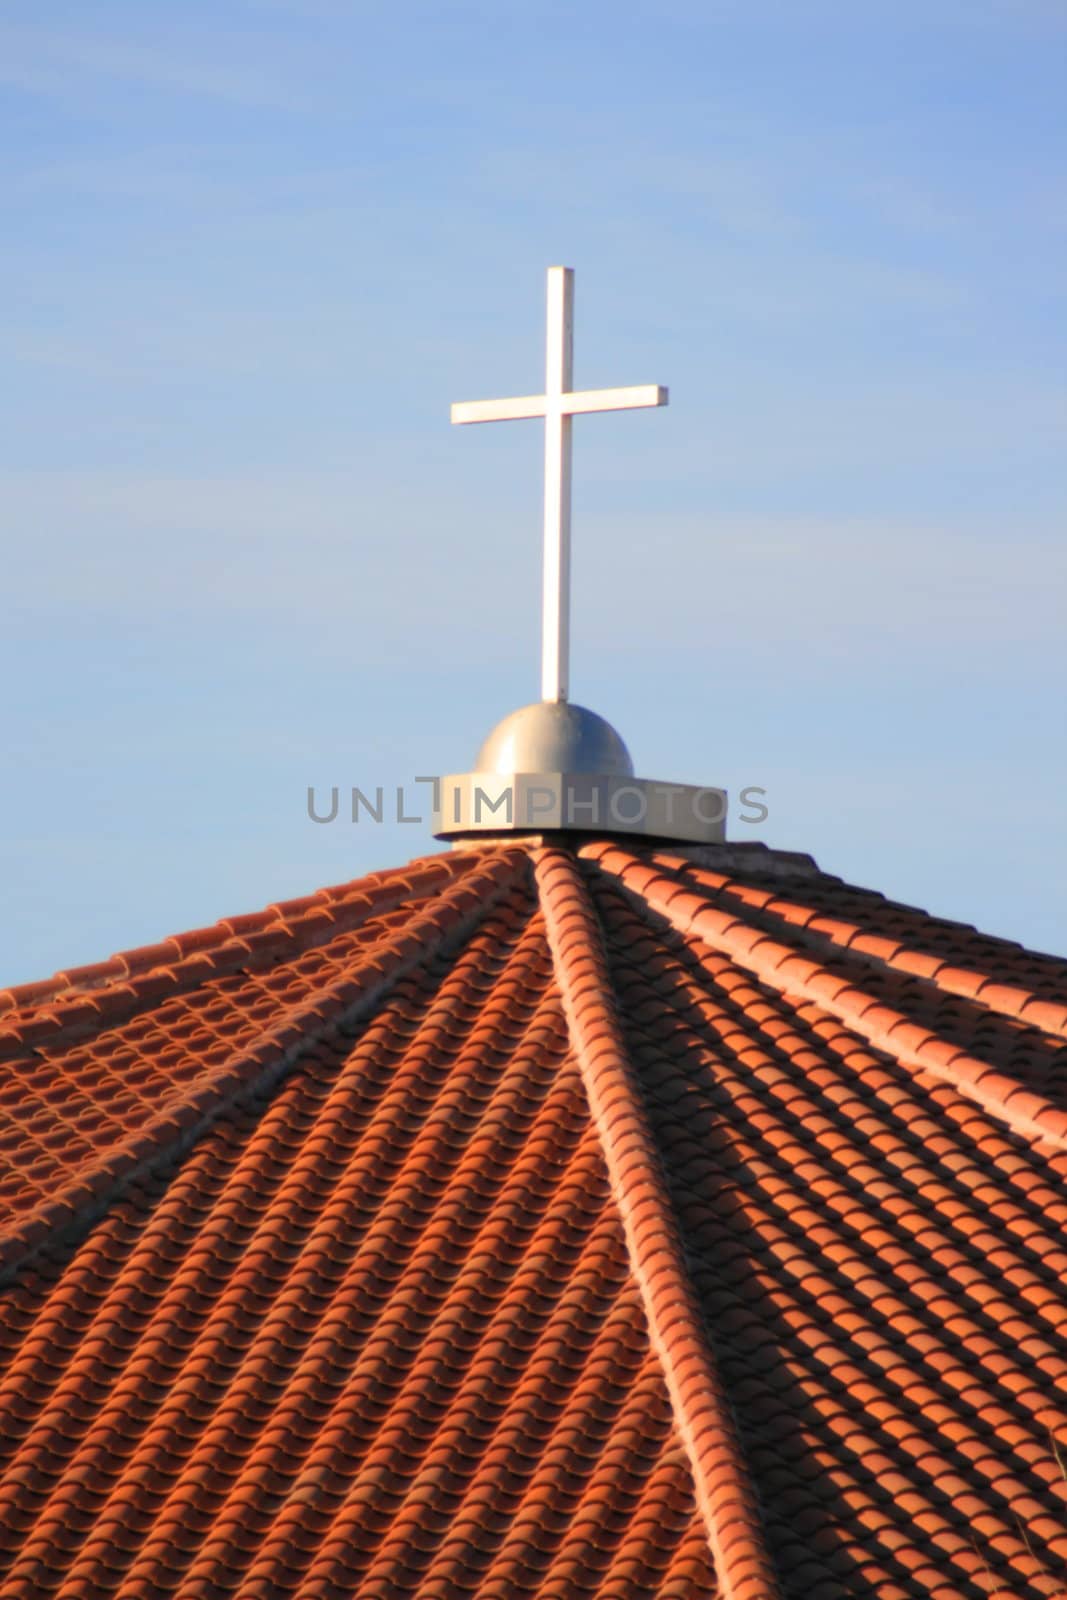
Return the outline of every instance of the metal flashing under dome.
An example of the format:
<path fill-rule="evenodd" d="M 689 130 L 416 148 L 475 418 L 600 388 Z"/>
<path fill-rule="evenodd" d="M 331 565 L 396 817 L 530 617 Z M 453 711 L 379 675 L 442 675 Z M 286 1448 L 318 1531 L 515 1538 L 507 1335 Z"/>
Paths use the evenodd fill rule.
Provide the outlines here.
<path fill-rule="evenodd" d="M 695 843 L 722 843 L 728 799 L 724 790 L 637 778 L 625 743 L 607 721 L 586 708 L 562 702 L 540 702 L 509 714 L 491 733 L 480 750 L 475 771 L 441 777 L 435 797 L 433 832 L 438 838 L 462 840 L 479 834 L 566 832 L 634 835 Z"/>

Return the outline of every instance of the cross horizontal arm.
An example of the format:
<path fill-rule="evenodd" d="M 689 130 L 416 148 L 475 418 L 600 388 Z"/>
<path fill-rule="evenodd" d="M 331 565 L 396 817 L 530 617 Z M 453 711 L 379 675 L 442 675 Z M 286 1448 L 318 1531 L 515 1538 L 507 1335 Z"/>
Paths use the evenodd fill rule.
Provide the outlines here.
<path fill-rule="evenodd" d="M 451 423 L 460 425 L 533 418 L 544 418 L 544 524 L 542 632 L 542 699 L 548 703 L 566 703 L 569 692 L 569 642 L 572 427 L 574 415 L 667 406 L 668 390 L 660 384 L 574 391 L 573 354 L 574 269 L 552 265 L 547 274 L 545 393 L 500 399 L 462 402 L 451 405 Z"/>
<path fill-rule="evenodd" d="M 668 404 L 668 391 L 664 386 L 647 385 L 563 393 L 557 401 L 542 394 L 495 400 L 454 403 L 451 407 L 452 424 L 467 424 L 545 416 L 549 409 L 565 415 L 663 406 Z"/>
<path fill-rule="evenodd" d="M 544 416 L 546 411 L 546 398 L 543 394 L 504 399 L 453 403 L 451 407 L 451 420 L 453 424 L 463 424 L 520 419 Z"/>
<path fill-rule="evenodd" d="M 573 392 L 561 396 L 561 408 L 564 414 L 573 414 L 665 406 L 669 398 L 667 388 L 659 385 L 646 385 Z"/>

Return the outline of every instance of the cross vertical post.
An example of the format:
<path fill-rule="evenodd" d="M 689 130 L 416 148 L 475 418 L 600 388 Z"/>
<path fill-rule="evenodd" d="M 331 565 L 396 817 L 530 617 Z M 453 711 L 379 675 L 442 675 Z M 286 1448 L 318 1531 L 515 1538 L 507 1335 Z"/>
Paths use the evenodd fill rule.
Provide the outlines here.
<path fill-rule="evenodd" d="M 451 422 L 460 425 L 543 417 L 545 428 L 545 459 L 542 642 L 542 699 L 547 702 L 565 702 L 569 698 L 572 422 L 575 414 L 661 407 L 668 404 L 668 390 L 660 385 L 646 385 L 582 391 L 573 390 L 573 326 L 574 270 L 556 265 L 548 269 L 545 393 L 498 400 L 456 402 L 451 405 Z"/>
<path fill-rule="evenodd" d="M 563 397 L 573 390 L 573 336 L 574 274 L 571 268 L 553 267 L 548 269 L 546 356 L 544 534 L 542 633 L 542 700 L 552 702 L 567 701 L 569 685 L 572 415 L 563 410 Z"/>

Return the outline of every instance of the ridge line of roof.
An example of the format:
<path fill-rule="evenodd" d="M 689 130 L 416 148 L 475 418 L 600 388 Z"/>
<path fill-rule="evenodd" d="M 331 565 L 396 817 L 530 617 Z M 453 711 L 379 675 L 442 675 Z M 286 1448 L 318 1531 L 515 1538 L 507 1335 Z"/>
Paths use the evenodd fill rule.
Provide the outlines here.
<path fill-rule="evenodd" d="M 1026 1139 L 1042 1141 L 1067 1153 L 1067 1112 L 979 1058 L 952 1044 L 905 1015 L 731 913 L 722 910 L 630 852 L 612 844 L 595 855 L 596 865 L 683 935 L 691 933 L 777 991 L 800 995 L 833 1016 L 874 1048 L 887 1052 L 903 1065 L 923 1071 L 947 1083 Z"/>
<path fill-rule="evenodd" d="M 737 1076 L 755 1085 L 760 1075 L 756 1052 L 770 1065 L 779 1053 L 792 1065 L 800 1065 L 805 1054 L 811 1054 L 811 1041 L 796 1025 L 799 1018 L 783 995 L 766 997 L 750 975 L 737 973 L 737 984 L 714 995 L 700 983 L 699 974 L 709 975 L 698 954 L 672 929 L 660 936 L 680 945 L 693 959 L 693 969 L 680 960 L 671 975 L 670 988 L 658 980 L 656 986 L 671 1014 L 671 1034 L 683 1049 L 697 1054 L 705 1046 L 707 1022 L 727 1024 L 720 1035 L 724 1058 L 732 1053 Z M 988 1224 L 976 1191 L 965 1184 L 960 1165 L 953 1172 L 961 1188 L 942 1209 L 943 1237 L 950 1246 L 965 1235 L 959 1225 L 969 1217 L 975 1231 Z M 852 1208 L 846 1171 L 821 1175 L 816 1186 L 820 1206 L 829 1213 L 835 1210 L 845 1228 Z M 798 1136 L 788 1128 L 788 1111 L 772 1097 L 770 1103 L 762 1103 L 752 1130 L 755 1145 L 772 1133 L 787 1141 Z M 617 931 L 612 943 L 611 962 L 616 992 L 625 995 L 625 973 L 649 983 L 644 963 L 623 945 Z M 599 908 L 618 906 L 629 917 L 640 918 L 640 912 L 613 881 L 593 881 L 593 898 Z M 1033 1220 L 1021 1211 L 997 1210 L 1004 1237 L 1025 1245 L 1033 1231 Z M 879 1203 L 894 1190 L 903 1201 L 906 1184 L 900 1181 L 904 1163 L 879 1162 Z M 1020 1295 L 1041 1290 L 1041 1281 L 1023 1264 L 1013 1263 L 1012 1291 Z M 631 1028 L 651 1043 L 663 1021 L 659 1015 L 654 1024 L 644 1019 L 631 1001 L 626 1009 Z M 744 1019 L 753 1025 L 742 1051 L 731 1046 L 729 1035 L 731 1011 L 737 1014 L 732 1026 L 740 1028 Z M 906 1203 L 894 1214 L 901 1241 L 916 1227 Z M 901 1156 L 906 1148 L 903 1134 L 879 1135 L 878 1153 L 884 1157 L 892 1140 Z M 765 1030 L 749 1003 L 753 998 L 775 1017 L 773 1029 Z M 837 1062 L 842 1080 L 863 1068 L 853 1069 L 854 1052 Z M 1052 1355 L 1048 1332 L 1035 1322 L 1032 1337 L 1045 1339 L 1047 1354 Z M 1048 1268 L 1057 1272 L 1067 1259 L 1047 1251 Z M 997 1308 L 1004 1319 L 1010 1319 L 1012 1308 L 1005 1294 Z M 836 1245 L 832 1270 L 841 1270 L 844 1260 Z M 1041 1316 L 1040 1303 L 1030 1300 L 1030 1315 Z M 998 1289 L 994 1290 L 983 1306 L 993 1307 Z M 601 911 L 605 926 L 609 926 L 610 909 Z M 809 1150 L 801 1159 L 815 1161 L 815 1150 Z M 871 1053 L 856 1050 L 869 1062 L 875 1059 Z M 919 1280 L 913 1272 L 908 1281 L 913 1288 Z M 1024 1290 L 1020 1273 L 1029 1276 Z M 722 963 L 716 951 L 707 953 Z M 747 1000 L 738 996 L 747 989 Z"/>
<path fill-rule="evenodd" d="M 408 972 L 431 956 L 459 945 L 514 887 L 529 865 L 524 853 L 501 851 L 450 881 L 400 929 L 390 929 L 368 949 L 350 972 L 284 1011 L 272 1028 L 165 1102 L 140 1130 L 95 1163 L 79 1169 L 72 1181 L 26 1215 L 0 1239 L 0 1287 L 11 1279 L 26 1260 L 48 1246 L 62 1243 L 96 1221 L 130 1182 L 188 1151 L 208 1127 L 250 1095 L 268 1093 L 308 1051 L 341 1029 L 367 1018 Z"/>
<path fill-rule="evenodd" d="M 685 1262 L 684 1252 L 659 1166 L 659 1158 L 636 1087 L 611 996 L 601 925 L 574 855 L 555 846 L 532 851 L 546 930 L 568 1025 L 623 1226 L 631 1265 L 645 1310 L 651 1341 L 662 1365 L 675 1419 L 693 1476 L 695 1492 L 725 1600 L 776 1600 L 779 1590 L 763 1533 L 757 1498 Z"/>
<path fill-rule="evenodd" d="M 275 902 L 260 911 L 226 917 L 213 924 L 174 934 L 155 944 L 120 951 L 106 961 L 83 967 L 61 969 L 53 977 L 0 990 L 0 1054 L 10 1054 L 42 1042 L 50 1046 L 81 1028 L 124 1022 L 151 1006 L 171 994 L 192 992 L 201 983 L 231 971 L 257 969 L 282 955 L 301 954 L 400 906 L 417 889 L 429 897 L 470 871 L 475 857 L 467 856 L 418 858 L 402 867 L 372 874 L 292 900 Z"/>
<path fill-rule="evenodd" d="M 865 932 L 861 924 L 829 914 L 787 893 L 777 893 L 678 858 L 655 856 L 656 864 L 669 865 L 681 887 L 691 882 L 709 891 L 712 896 L 740 903 L 751 921 L 789 923 L 789 936 L 807 949 L 830 945 L 867 964 L 924 978 L 945 993 L 957 995 L 996 1015 L 1016 1020 L 1036 1029 L 1067 1039 L 1067 1004 L 1058 1004 L 1020 985 L 1001 982 L 974 968 L 921 950 L 918 945 Z M 805 915 L 796 919 L 783 915 L 782 906 Z"/>

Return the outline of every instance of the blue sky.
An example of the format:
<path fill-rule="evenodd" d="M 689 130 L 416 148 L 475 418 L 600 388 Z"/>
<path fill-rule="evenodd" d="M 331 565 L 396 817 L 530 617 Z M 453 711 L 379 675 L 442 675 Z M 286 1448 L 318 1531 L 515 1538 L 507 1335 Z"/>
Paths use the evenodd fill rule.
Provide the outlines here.
<path fill-rule="evenodd" d="M 538 692 L 540 428 L 449 429 L 448 402 L 540 388 L 544 267 L 562 261 L 577 268 L 577 384 L 668 383 L 671 408 L 576 423 L 574 695 L 617 723 L 645 776 L 768 789 L 769 821 L 733 834 L 812 852 L 826 870 L 1040 948 L 1065 951 L 1064 733 L 1065 7 L 1035 0 L 585 3 L 201 3 L 167 6 L 9 2 L 0 14 L 0 169 L 6 222 L 0 258 L 4 581 L 0 980 L 17 982 L 434 849 L 425 827 L 314 826 L 304 811 L 307 784 L 374 786 L 467 767 L 489 726 Z"/>

